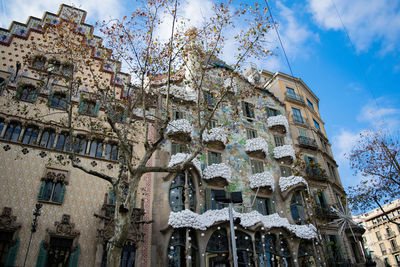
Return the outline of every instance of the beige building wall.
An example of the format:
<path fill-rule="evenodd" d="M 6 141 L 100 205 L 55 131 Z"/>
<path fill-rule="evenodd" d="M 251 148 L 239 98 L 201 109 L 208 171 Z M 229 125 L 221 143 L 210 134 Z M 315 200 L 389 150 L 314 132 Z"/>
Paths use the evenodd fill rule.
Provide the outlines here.
<path fill-rule="evenodd" d="M 13 247 L 19 239 L 19 245 L 15 255 L 14 266 L 22 266 L 26 255 L 33 216 L 32 211 L 37 203 L 43 203 L 42 214 L 38 219 L 38 227 L 32 238 L 26 266 L 36 266 L 42 241 L 49 241 L 51 237 L 60 237 L 73 239 L 72 253 L 79 251 L 77 266 L 101 266 L 103 252 L 104 231 L 108 223 L 104 223 L 105 209 L 110 202 L 110 184 L 104 180 L 72 167 L 69 158 L 69 153 L 56 149 L 56 143 L 62 132 L 66 130 L 67 115 L 62 110 L 50 107 L 49 96 L 52 92 L 67 93 L 68 89 L 60 72 L 51 74 L 33 69 L 31 61 L 27 62 L 25 56 L 33 60 L 35 53 L 28 47 L 34 42 L 39 46 L 44 41 L 42 25 L 56 23 L 67 14 L 76 14 L 76 29 L 81 34 L 75 33 L 82 38 L 90 35 L 94 53 L 87 57 L 97 62 L 94 67 L 100 83 L 116 89 L 116 97 L 120 98 L 124 90 L 124 85 L 129 83 L 129 76 L 120 72 L 120 63 L 96 59 L 96 52 L 103 50 L 100 37 L 92 36 L 93 27 L 84 23 L 86 12 L 63 4 L 57 14 L 45 13 L 42 19 L 30 17 L 26 24 L 12 23 L 8 30 L 1 29 L 0 54 L 1 59 L 0 70 L 0 157 L 0 214 L 3 210 L 2 221 L 7 223 L 0 225 L 0 231 L 13 229 Z M 74 122 L 74 135 L 85 135 L 88 142 L 85 151 L 77 156 L 82 166 L 117 178 L 119 165 L 118 159 L 105 159 L 105 149 L 107 144 L 119 145 L 115 135 L 106 133 L 111 130 L 104 120 L 104 111 L 101 107 L 95 116 L 80 115 L 79 104 L 82 99 L 93 99 L 98 101 L 96 88 L 92 79 L 86 77 L 89 73 L 89 69 L 84 67 L 78 95 L 72 98 L 74 116 L 80 118 L 79 122 Z M 48 172 L 59 173 L 65 187 L 64 201 L 60 202 L 39 200 L 38 196 L 41 186 L 48 176 Z M 145 175 L 139 185 L 137 207 L 146 209 L 143 220 L 151 221 L 152 181 L 151 175 Z M 151 224 L 147 224 L 142 229 L 144 236 L 143 242 L 136 244 L 136 266 L 150 266 L 150 258 Z M 37 98 L 32 101 L 17 100 L 17 92 L 22 84 L 30 84 L 37 89 Z M 53 146 L 45 148 L 38 145 L 42 135 L 46 129 L 53 129 L 56 134 Z M 20 123 L 22 128 L 18 140 L 5 140 L 6 131 L 14 121 Z M 23 138 L 29 126 L 38 127 L 39 135 L 36 142 L 31 144 L 23 144 Z M 139 156 L 143 153 L 143 147 L 137 144 L 142 139 L 141 130 L 130 134 L 133 148 Z M 104 143 L 102 156 L 89 156 L 90 146 L 94 140 L 102 140 Z M 8 220 L 15 215 L 15 220 L 11 225 L 7 225 Z M 47 59 L 47 65 L 52 56 L 42 53 Z M 66 216 L 62 222 L 64 213 L 69 215 L 69 220 Z M 21 64 L 17 74 L 17 63 Z"/>
<path fill-rule="evenodd" d="M 319 112 L 319 98 L 302 80 L 280 72 L 273 73 L 268 71 L 261 71 L 261 80 L 264 84 L 265 88 L 275 94 L 279 100 L 285 103 L 291 133 L 296 152 L 302 153 L 302 160 L 307 164 L 306 157 L 312 157 L 318 163 L 320 168 L 326 172 L 322 175 L 315 175 L 307 174 L 306 177 L 312 192 L 317 193 L 314 197 L 314 201 L 323 192 L 323 198 L 326 203 L 327 209 L 321 209 L 318 204 L 315 213 L 315 221 L 322 235 L 338 235 L 338 225 L 328 223 L 337 218 L 329 209 L 331 205 L 339 208 L 345 205 L 341 203 L 346 196 L 337 168 L 338 166 L 333 156 L 331 148 L 331 144 L 326 134 L 324 122 Z M 351 243 L 353 239 L 352 234 L 348 233 L 339 237 L 345 261 L 360 265 L 364 262 L 360 241 L 361 235 L 357 233 L 358 240 L 356 244 Z M 328 247 L 326 247 L 326 253 L 328 253 Z"/>
<path fill-rule="evenodd" d="M 362 214 L 358 216 L 353 216 L 354 220 L 362 225 L 367 230 L 363 235 L 363 242 L 369 256 L 376 262 L 378 267 L 395 266 L 400 266 L 400 227 L 394 223 L 396 223 L 400 223 L 400 199 L 396 199 L 382 206 L 383 210 L 385 211 L 386 215 L 378 208 Z M 387 217 L 393 221 L 393 223 L 389 221 Z"/>

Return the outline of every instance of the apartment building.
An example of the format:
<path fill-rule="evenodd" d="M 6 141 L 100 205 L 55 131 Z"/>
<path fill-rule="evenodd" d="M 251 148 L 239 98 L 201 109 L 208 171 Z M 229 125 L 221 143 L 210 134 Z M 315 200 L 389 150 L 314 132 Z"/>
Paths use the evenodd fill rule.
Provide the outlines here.
<path fill-rule="evenodd" d="M 338 209 L 345 209 L 346 206 L 345 201 L 346 194 L 343 188 L 337 168 L 338 166 L 333 156 L 331 148 L 331 144 L 326 134 L 324 122 L 320 113 L 319 99 L 316 94 L 301 79 L 279 72 L 274 73 L 264 70 L 260 72 L 256 72 L 250 69 L 248 75 L 254 80 L 263 85 L 265 89 L 274 94 L 278 99 L 284 103 L 295 150 L 303 162 L 303 168 L 304 176 L 309 184 L 311 194 L 314 200 L 314 211 L 313 222 L 317 227 L 320 234 L 324 237 L 325 251 L 328 259 L 327 264 L 334 266 L 349 264 L 361 265 L 365 262 L 360 242 L 363 229 L 357 228 L 354 232 L 356 236 L 356 240 L 354 240 L 352 232 L 347 229 L 345 235 L 338 235 L 338 229 L 339 225 L 331 222 L 339 217 L 331 210 L 332 206 Z M 334 244 L 336 248 L 332 249 L 328 244 Z"/>
<path fill-rule="evenodd" d="M 105 244 L 113 233 L 114 198 L 108 182 L 71 166 L 70 151 L 74 150 L 77 157 L 76 162 L 85 168 L 112 176 L 118 176 L 120 157 L 118 139 L 114 136 L 106 133 L 110 128 L 104 121 L 104 110 L 99 104 L 99 97 L 88 69 L 79 74 L 83 78 L 72 86 L 75 93 L 69 98 L 70 83 L 65 82 L 72 79 L 75 66 L 59 55 L 52 53 L 41 53 L 33 51 L 33 43 L 38 49 L 50 44 L 55 37 L 49 33 L 45 38 L 46 26 L 55 27 L 63 22 L 64 30 L 72 26 L 71 36 L 80 42 L 86 42 L 91 48 L 86 57 L 98 65 L 93 70 L 100 78 L 99 82 L 117 89 L 117 99 L 123 97 L 124 85 L 129 83 L 130 77 L 120 71 L 120 63 L 106 60 L 99 56 L 103 51 L 100 38 L 93 35 L 93 27 L 85 23 L 86 11 L 62 4 L 57 14 L 46 12 L 42 18 L 30 17 L 26 23 L 13 22 L 8 29 L 0 29 L 0 148 L 0 266 L 33 266 L 105 266 Z M 138 266 L 147 266 L 151 238 L 149 226 L 135 225 L 122 252 L 127 267 L 133 265 L 132 259 L 136 260 Z M 145 177 L 140 185 L 144 190 L 137 200 L 138 205 L 134 212 L 139 219 L 150 220 L 151 206 L 145 204 L 151 201 L 151 177 Z M 73 125 L 74 147 L 70 147 L 66 108 L 72 104 L 74 116 L 80 117 L 80 122 Z M 31 224 L 34 218 L 32 211 L 37 204 L 41 205 L 41 215 L 37 217 L 37 226 L 33 233 Z M 132 146 L 140 154 L 141 148 L 135 140 L 140 140 L 140 136 L 132 140 Z M 143 242 L 139 249 L 134 245 Z M 74 16 L 73 24 L 68 20 Z"/>
<path fill-rule="evenodd" d="M 354 221 L 361 224 L 366 230 L 362 237 L 367 257 L 368 257 L 377 263 L 377 266 L 387 267 L 388 266 L 400 266 L 400 228 L 398 224 L 400 224 L 400 199 L 396 199 L 382 206 L 383 211 L 379 208 L 369 211 L 358 216 L 354 216 Z"/>

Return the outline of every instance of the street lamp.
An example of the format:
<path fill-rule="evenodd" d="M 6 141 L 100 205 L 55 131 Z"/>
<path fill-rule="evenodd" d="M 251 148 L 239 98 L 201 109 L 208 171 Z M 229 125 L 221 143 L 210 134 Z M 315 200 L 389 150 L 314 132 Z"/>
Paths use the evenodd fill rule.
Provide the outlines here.
<path fill-rule="evenodd" d="M 227 198 L 224 190 L 216 190 L 215 195 L 214 197 L 216 201 L 225 203 L 229 203 L 229 215 L 230 225 L 231 237 L 232 251 L 233 257 L 234 267 L 238 267 L 237 256 L 236 244 L 236 240 L 234 228 L 233 211 L 233 204 L 242 203 L 243 201 L 241 192 L 231 192 L 231 197 Z"/>
<path fill-rule="evenodd" d="M 34 218 L 31 225 L 31 232 L 29 241 L 27 251 L 25 257 L 24 264 L 23 266 L 25 267 L 27 258 L 29 251 L 32 238 L 33 233 L 36 232 L 38 224 L 38 218 L 41 214 L 42 212 L 40 209 L 42 208 L 42 204 L 41 203 L 37 203 L 35 206 L 35 208 L 33 211 Z"/>

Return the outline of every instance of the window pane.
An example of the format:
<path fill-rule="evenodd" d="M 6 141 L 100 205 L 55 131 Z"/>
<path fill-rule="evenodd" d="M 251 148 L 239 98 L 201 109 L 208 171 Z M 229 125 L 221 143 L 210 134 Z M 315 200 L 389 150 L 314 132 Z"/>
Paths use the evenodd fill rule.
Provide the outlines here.
<path fill-rule="evenodd" d="M 299 133 L 299 136 L 307 137 L 307 131 L 303 129 L 298 129 Z"/>
<path fill-rule="evenodd" d="M 59 182 L 55 184 L 52 197 L 52 201 L 55 202 L 59 202 L 61 201 L 60 196 L 61 198 L 62 184 L 63 183 Z"/>
<path fill-rule="evenodd" d="M 313 109 L 314 109 L 313 104 L 308 98 L 307 101 L 307 102 L 309 106 Z"/>
<path fill-rule="evenodd" d="M 303 123 L 304 123 L 304 121 L 302 117 L 301 112 L 299 109 L 295 108 L 292 107 L 293 117 L 293 118 L 296 122 Z"/>
<path fill-rule="evenodd" d="M 220 153 L 209 151 L 208 154 L 208 165 L 214 164 L 218 164 L 222 162 L 222 158 L 221 153 Z"/>
<path fill-rule="evenodd" d="M 103 143 L 102 141 L 98 141 L 96 155 L 96 157 L 100 158 L 102 157 L 103 147 Z"/>
<path fill-rule="evenodd" d="M 282 177 L 287 177 L 292 175 L 291 168 L 286 166 L 280 166 L 281 174 Z"/>
<path fill-rule="evenodd" d="M 44 188 L 43 199 L 43 200 L 47 201 L 50 200 L 52 194 L 53 186 L 53 182 L 49 180 L 48 181 L 47 180 Z"/>
<path fill-rule="evenodd" d="M 246 127 L 247 139 L 250 139 L 257 138 L 258 135 L 256 130 L 251 129 L 247 128 Z"/>
<path fill-rule="evenodd" d="M 264 163 L 261 161 L 255 160 L 251 160 L 252 173 L 254 174 L 259 173 L 265 172 L 264 171 Z"/>
<path fill-rule="evenodd" d="M 284 144 L 284 137 L 280 136 L 274 136 L 274 139 L 276 147 L 279 146 L 283 146 Z"/>
<path fill-rule="evenodd" d="M 5 124 L 4 121 L 4 119 L 0 118 L 0 134 L 1 134 Z"/>
<path fill-rule="evenodd" d="M 318 122 L 314 119 L 313 118 L 314 126 L 319 130 L 320 130 L 320 126 Z"/>
<path fill-rule="evenodd" d="M 57 151 L 58 150 L 63 150 L 64 148 L 65 139 L 66 139 L 65 135 L 62 133 L 61 133 L 58 138 L 56 146 Z"/>
<path fill-rule="evenodd" d="M 96 140 L 92 140 L 90 147 L 89 155 L 93 157 L 95 157 L 97 148 L 97 142 Z"/>

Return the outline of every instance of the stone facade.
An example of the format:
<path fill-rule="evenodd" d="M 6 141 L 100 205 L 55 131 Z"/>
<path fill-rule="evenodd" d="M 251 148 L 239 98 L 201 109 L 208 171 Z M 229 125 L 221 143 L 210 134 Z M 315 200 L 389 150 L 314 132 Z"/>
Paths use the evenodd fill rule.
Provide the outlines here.
<path fill-rule="evenodd" d="M 356 222 L 361 224 L 366 230 L 363 236 L 364 248 L 365 246 L 367 257 L 376 262 L 377 266 L 381 267 L 392 266 L 400 266 L 400 227 L 396 223 L 400 223 L 400 199 L 396 199 L 382 206 L 383 210 L 385 211 L 386 215 L 379 208 L 369 211 L 358 216 L 353 217 Z M 395 222 L 393 223 L 388 220 L 388 218 Z"/>
<path fill-rule="evenodd" d="M 101 59 L 100 54 L 105 50 L 101 45 L 101 38 L 92 35 L 93 27 L 85 23 L 86 12 L 63 4 L 57 14 L 45 13 L 42 19 L 30 17 L 25 25 L 13 22 L 8 30 L 0 29 L 0 54 L 1 58 L 0 75 L 0 209 L 3 213 L 0 220 L 0 230 L 2 246 L 1 265 L 12 266 L 22 266 L 27 256 L 26 266 L 43 266 L 63 257 L 54 254 L 65 253 L 68 266 L 101 266 L 103 259 L 104 245 L 112 232 L 110 228 L 114 206 L 110 194 L 110 184 L 104 180 L 72 167 L 67 149 L 66 115 L 64 103 L 69 88 L 62 75 L 68 75 L 68 65 L 59 58 L 46 54 L 36 55 L 28 45 L 35 43 L 39 47 L 45 42 L 43 35 L 46 24 L 54 25 L 74 15 L 75 30 L 74 35 L 84 40 L 92 46 L 92 53 L 87 56 L 97 63 L 98 68 L 94 70 L 101 78 L 100 82 L 115 88 L 117 99 L 123 95 L 125 84 L 129 83 L 130 77 L 119 71 L 120 63 Z M 81 140 L 83 147 L 77 154 L 77 160 L 82 166 L 117 177 L 119 165 L 118 150 L 118 139 L 112 135 L 105 135 L 107 127 L 104 123 L 104 110 L 98 106 L 97 93 L 92 80 L 85 78 L 90 71 L 86 68 L 76 94 L 72 96 L 73 114 L 81 117 L 81 124 L 75 124 L 73 135 Z M 128 237 L 127 248 L 131 254 L 135 252 L 137 266 L 150 266 L 149 256 L 151 233 L 149 225 L 132 225 L 132 235 Z M 151 221 L 151 176 L 145 176 L 140 183 L 135 214 L 144 220 Z M 38 218 L 38 230 L 33 234 L 28 256 L 27 249 L 31 232 L 32 212 L 36 203 L 43 203 L 42 214 Z M 80 103 L 85 99 L 93 100 L 95 105 L 90 116 L 85 116 L 80 108 Z M 85 122 L 97 123 L 101 131 L 97 132 L 89 128 Z M 137 142 L 132 140 L 133 149 L 140 155 L 143 149 Z M 47 70 L 51 63 L 59 69 Z M 136 136 L 134 140 L 140 140 L 141 136 Z"/>
<path fill-rule="evenodd" d="M 260 71 L 260 82 L 280 100 L 284 102 L 289 122 L 289 126 L 296 152 L 298 152 L 305 164 L 305 171 L 304 175 L 309 185 L 314 204 L 313 207 L 309 212 L 315 214 L 313 217 L 313 222 L 317 227 L 319 232 L 323 237 L 324 250 L 327 263 L 333 266 L 340 264 L 351 264 L 355 266 L 364 264 L 361 240 L 362 229 L 357 229 L 355 233 L 357 241 L 355 241 L 352 233 L 347 229 L 345 235 L 338 235 L 338 229 L 339 225 L 331 222 L 338 218 L 330 209 L 331 206 L 341 209 L 346 209 L 345 197 L 346 197 L 337 168 L 338 166 L 333 156 L 331 148 L 331 144 L 327 137 L 323 121 L 319 111 L 319 100 L 315 93 L 300 79 L 280 72 L 274 73 L 266 71 Z M 338 252 L 335 256 L 329 245 L 333 243 L 337 244 Z"/>

